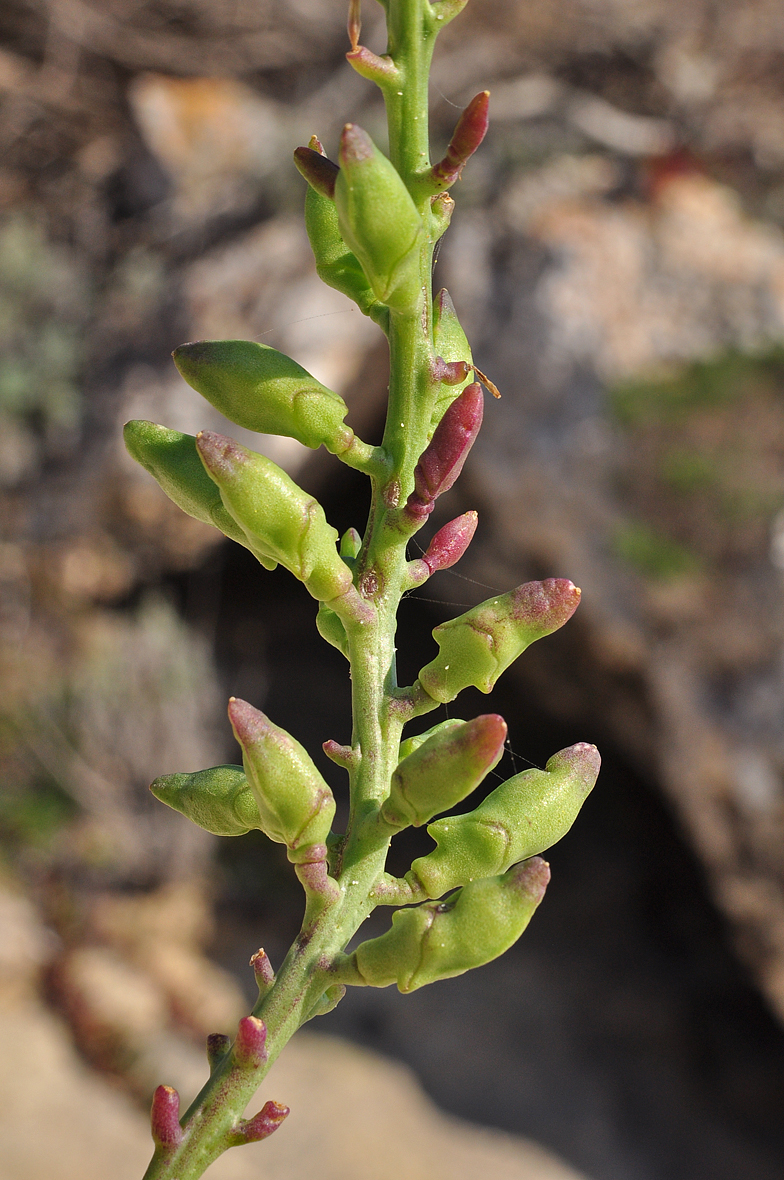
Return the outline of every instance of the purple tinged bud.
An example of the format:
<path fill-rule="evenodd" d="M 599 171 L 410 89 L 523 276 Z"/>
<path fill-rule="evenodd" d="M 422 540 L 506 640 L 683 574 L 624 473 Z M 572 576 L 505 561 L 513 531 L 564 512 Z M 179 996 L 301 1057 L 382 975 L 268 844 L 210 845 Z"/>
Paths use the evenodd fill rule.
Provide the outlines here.
<path fill-rule="evenodd" d="M 441 188 L 450 187 L 458 178 L 467 161 L 480 145 L 485 137 L 489 123 L 489 91 L 484 91 L 474 97 L 462 113 L 460 117 L 444 158 L 433 167 L 431 174 L 434 182 Z"/>
<path fill-rule="evenodd" d="M 451 488 L 460 474 L 466 458 L 481 426 L 483 410 L 483 399 L 481 385 L 472 382 L 447 408 L 430 442 L 420 458 L 414 473 L 415 489 L 408 499 L 404 512 L 412 522 L 421 523 L 431 513 L 436 498 Z"/>
<path fill-rule="evenodd" d="M 340 766 L 348 769 L 354 766 L 357 760 L 356 751 L 350 746 L 342 745 L 334 739 L 328 739 L 321 744 L 325 754 L 335 763 Z"/>
<path fill-rule="evenodd" d="M 341 538 L 339 550 L 341 556 L 345 559 L 347 558 L 352 561 L 358 557 L 361 550 L 362 542 L 362 537 L 356 529 L 352 527 L 345 532 Z"/>
<path fill-rule="evenodd" d="M 214 1033 L 208 1035 L 206 1039 L 206 1053 L 211 1074 L 216 1066 L 223 1058 L 231 1047 L 232 1042 L 230 1036 L 220 1033 Z"/>
<path fill-rule="evenodd" d="M 260 991 L 266 991 L 271 987 L 275 980 L 275 974 L 268 956 L 263 948 L 261 948 L 251 957 L 249 965 L 252 967 Z"/>
<path fill-rule="evenodd" d="M 264 1021 L 257 1017 L 251 1015 L 242 1018 L 239 1023 L 237 1035 L 234 1043 L 233 1054 L 235 1063 L 242 1068 L 251 1069 L 259 1068 L 267 1059 L 266 1043 L 267 1031 Z"/>
<path fill-rule="evenodd" d="M 278 1129 L 290 1112 L 290 1108 L 274 1101 L 267 1101 L 259 1113 L 250 1120 L 242 1120 L 237 1129 L 232 1135 L 232 1139 L 235 1144 L 244 1144 L 261 1141 Z"/>
<path fill-rule="evenodd" d="M 174 1148 L 182 1141 L 183 1132 L 179 1122 L 179 1115 L 180 1099 L 177 1090 L 169 1086 L 161 1085 L 156 1088 L 153 1096 L 151 1114 L 151 1129 L 154 1142 L 162 1148 Z"/>
<path fill-rule="evenodd" d="M 335 184 L 339 168 L 337 164 L 330 160 L 323 154 L 309 147 L 298 147 L 294 152 L 294 163 L 301 174 L 315 191 L 330 199 L 334 199 Z"/>
<path fill-rule="evenodd" d="M 438 355 L 431 364 L 431 372 L 434 380 L 449 385 L 457 385 L 466 380 L 473 371 L 473 366 L 462 360 L 447 362 Z"/>
<path fill-rule="evenodd" d="M 473 537 L 477 526 L 478 518 L 476 511 L 470 511 L 443 526 L 433 537 L 423 558 L 431 574 L 439 570 L 450 568 L 463 556 Z"/>

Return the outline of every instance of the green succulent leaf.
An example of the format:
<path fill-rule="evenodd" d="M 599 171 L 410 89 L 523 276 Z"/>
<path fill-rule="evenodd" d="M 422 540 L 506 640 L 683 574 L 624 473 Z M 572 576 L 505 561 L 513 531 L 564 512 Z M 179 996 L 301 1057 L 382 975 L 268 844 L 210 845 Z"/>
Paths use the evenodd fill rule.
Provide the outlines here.
<path fill-rule="evenodd" d="M 232 439 L 210 432 L 201 432 L 196 441 L 204 467 L 217 486 L 225 509 L 241 528 L 249 548 L 263 559 L 281 563 L 303 582 L 314 598 L 325 601 L 341 596 L 352 586 L 352 574 L 337 551 L 338 533 L 327 521 L 322 506 L 304 491 L 273 461 L 242 446 Z"/>
<path fill-rule="evenodd" d="M 489 714 L 454 726 L 442 727 L 403 759 L 392 775 L 390 794 L 382 807 L 382 818 L 392 826 L 403 827 L 411 824 L 418 826 L 430 820 L 434 815 L 458 804 L 472 792 L 502 757 L 508 727 L 498 714 Z"/>
<path fill-rule="evenodd" d="M 257 804 L 261 828 L 272 840 L 287 845 L 291 861 L 323 860 L 326 855 L 326 844 L 335 810 L 335 801 L 331 791 L 304 748 L 283 729 L 275 725 L 261 712 L 245 701 L 233 697 L 229 704 L 229 717 L 236 737 L 242 749 L 245 772 Z"/>
<path fill-rule="evenodd" d="M 461 889 L 445 902 L 437 902 L 397 911 L 392 915 L 392 927 L 387 933 L 360 945 L 350 958 L 359 978 L 346 980 L 381 988 L 395 982 L 402 993 L 410 992 L 430 983 L 462 974 L 503 954 L 522 934 L 541 900 L 549 880 L 549 868 L 543 860 L 535 858 L 522 865 L 516 866 L 503 875 L 474 882 Z"/>
<path fill-rule="evenodd" d="M 237 836 L 262 827 L 258 806 L 243 769 L 232 765 L 223 765 L 191 773 L 178 773 L 159 777 L 151 785 L 150 790 L 157 799 L 184 815 L 206 831 L 223 836 Z"/>
<path fill-rule="evenodd" d="M 207 473 L 201 461 L 194 437 L 148 421 L 136 420 L 127 423 L 124 428 L 124 442 L 131 456 L 153 476 L 170 499 L 191 517 L 216 527 L 229 538 L 249 548 L 248 539 L 243 530 L 224 507 L 219 489 Z M 276 561 L 267 559 L 263 562 L 269 568 L 274 568 Z"/>
<path fill-rule="evenodd" d="M 311 449 L 324 444 L 330 451 L 341 453 L 351 445 L 355 434 L 343 422 L 348 409 L 343 399 L 318 381 L 293 359 L 271 347 L 254 341 L 228 340 L 224 341 L 202 341 L 181 345 L 172 353 L 175 364 L 185 380 L 218 410 L 237 425 L 256 432 L 293 437 Z"/>
<path fill-rule="evenodd" d="M 323 282 L 354 300 L 361 311 L 385 328 L 388 315 L 386 307 L 378 301 L 357 257 L 346 244 L 340 231 L 337 211 L 334 201 L 308 186 L 305 203 L 305 225 L 315 260 L 317 273 Z"/>
<path fill-rule="evenodd" d="M 488 600 L 462 615 L 439 625 L 432 633 L 440 648 L 438 656 L 420 671 L 419 681 L 429 696 L 442 703 L 450 702 L 465 688 L 472 686 L 488 694 L 502 673 L 519 657 L 532 642 L 553 632 L 569 619 L 579 603 L 581 591 L 566 579 L 549 579 L 543 582 L 527 583 L 504 595 Z"/>
<path fill-rule="evenodd" d="M 439 819 L 427 827 L 438 846 L 430 853 L 414 861 L 406 879 L 416 890 L 425 889 L 427 897 L 438 898 L 457 886 L 505 872 L 513 865 L 548 849 L 567 833 L 596 781 L 600 766 L 600 758 L 595 746 L 580 743 L 554 754 L 544 770 L 529 769 L 502 783 L 471 813 Z"/>
<path fill-rule="evenodd" d="M 405 309 L 415 302 L 420 289 L 419 248 L 423 230 L 422 220 L 406 187 L 396 169 L 360 128 L 350 124 L 344 129 L 340 155 L 340 168 L 335 185 L 335 203 L 341 236 L 358 259 L 377 300 L 393 309 Z"/>

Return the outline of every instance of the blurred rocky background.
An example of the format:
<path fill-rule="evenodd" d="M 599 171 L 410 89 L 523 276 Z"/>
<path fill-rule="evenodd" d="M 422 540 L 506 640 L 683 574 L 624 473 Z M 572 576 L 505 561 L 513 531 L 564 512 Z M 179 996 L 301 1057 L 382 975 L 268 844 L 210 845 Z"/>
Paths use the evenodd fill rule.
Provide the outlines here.
<path fill-rule="evenodd" d="M 295 1113 L 273 1141 L 222 1160 L 225 1177 L 322 1175 L 361 1180 L 484 1176 L 609 1180 L 780 1180 L 784 1157 L 784 8 L 765 0 L 474 0 L 440 39 L 432 86 L 434 150 L 446 143 L 460 107 L 485 85 L 492 89 L 492 131 L 455 192 L 458 207 L 437 266 L 486 370 L 502 391 L 446 511 L 480 510 L 480 534 L 457 575 L 446 572 L 403 606 L 400 641 L 403 675 L 414 678 L 438 620 L 531 576 L 572 576 L 585 593 L 574 623 L 527 654 L 492 703 L 508 717 L 518 769 L 577 739 L 598 742 L 607 768 L 576 829 L 551 855 L 554 877 L 547 902 L 518 948 L 488 968 L 416 993 L 352 992 L 321 1028 L 406 1062 L 420 1078 L 342 1042 L 302 1033 L 275 1084 Z M 219 844 L 149 799 L 147 784 L 158 774 L 236 760 L 223 708 L 230 692 L 249 698 L 318 752 L 325 737 L 348 738 L 348 693 L 342 659 L 314 638 L 312 603 L 289 578 L 263 572 L 209 529 L 183 516 L 121 450 L 120 424 L 135 416 L 191 431 L 223 424 L 176 375 L 168 355 L 184 339 L 245 336 L 281 347 L 345 397 L 358 433 L 377 439 L 386 381 L 384 341 L 349 301 L 317 282 L 301 220 L 302 184 L 289 159 L 315 130 L 330 151 L 350 118 L 384 141 L 378 95 L 345 65 L 345 0 L 6 0 L 0 8 L 0 575 L 2 938 L 4 1165 L 8 1179 L 140 1175 L 148 1145 L 140 1105 L 161 1079 L 194 1092 L 203 1070 L 196 1045 L 208 1031 L 231 1030 L 249 995 L 248 955 L 262 942 L 278 962 L 299 923 L 299 895 L 276 848 L 253 836 Z M 360 524 L 366 489 L 348 471 L 286 439 L 251 440 L 320 496 L 338 527 Z M 381 7 L 365 0 L 363 41 L 382 52 Z M 479 1132 L 434 1112 L 418 1084 L 449 1114 L 499 1129 Z M 564 1162 L 500 1131 L 531 1137 Z M 465 717 L 488 703 L 460 700 Z"/>

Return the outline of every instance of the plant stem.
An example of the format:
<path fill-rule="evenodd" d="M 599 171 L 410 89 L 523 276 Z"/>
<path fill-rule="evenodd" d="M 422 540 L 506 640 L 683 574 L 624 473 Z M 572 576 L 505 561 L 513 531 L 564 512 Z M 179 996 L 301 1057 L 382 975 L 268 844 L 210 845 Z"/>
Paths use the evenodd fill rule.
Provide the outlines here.
<path fill-rule="evenodd" d="M 416 182 L 429 167 L 428 124 L 428 75 L 436 29 L 428 0 L 388 0 L 389 52 L 401 72 L 402 82 L 384 91 L 389 123 L 390 155 L 424 218 L 425 230 L 420 254 L 421 292 L 414 308 L 390 314 L 390 396 L 382 450 L 388 459 L 383 474 L 374 471 L 372 505 L 365 540 L 357 562 L 355 583 L 374 616 L 347 622 L 352 683 L 354 761 L 351 767 L 351 813 L 348 829 L 337 850 L 336 877 L 322 894 L 306 885 L 308 903 L 303 926 L 273 984 L 252 1010 L 267 1027 L 266 1059 L 253 1067 L 237 1062 L 228 1051 L 181 1120 L 185 1133 L 178 1147 L 157 1148 L 144 1180 L 196 1180 L 227 1147 L 246 1107 L 289 1038 L 302 1026 L 330 982 L 330 966 L 375 906 L 371 893 L 383 876 L 390 835 L 375 822 L 396 765 L 403 722 L 397 690 L 394 643 L 397 611 L 406 582 L 406 532 L 399 527 L 399 508 L 413 487 L 414 467 L 427 441 L 434 401 L 431 272 L 435 233 L 428 198 Z"/>

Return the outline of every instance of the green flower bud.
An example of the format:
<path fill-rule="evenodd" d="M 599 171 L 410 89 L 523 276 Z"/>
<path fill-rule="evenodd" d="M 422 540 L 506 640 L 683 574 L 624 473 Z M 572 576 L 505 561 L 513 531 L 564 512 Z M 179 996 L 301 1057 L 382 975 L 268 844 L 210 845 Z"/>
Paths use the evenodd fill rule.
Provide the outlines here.
<path fill-rule="evenodd" d="M 419 247 L 423 229 L 422 220 L 402 179 L 390 161 L 378 150 L 364 131 L 351 123 L 343 129 L 339 159 L 341 168 L 336 180 L 335 197 L 339 226 L 343 239 L 357 257 L 378 300 L 396 310 L 408 310 L 417 301 L 420 286 Z"/>
<path fill-rule="evenodd" d="M 326 859 L 325 844 L 335 812 L 335 801 L 331 791 L 304 748 L 284 730 L 272 724 L 268 718 L 245 701 L 232 697 L 229 703 L 229 717 L 237 740 L 242 748 L 246 776 L 257 802 L 261 828 L 272 840 L 287 845 L 290 859 L 296 863 Z"/>
<path fill-rule="evenodd" d="M 223 765 L 192 773 L 183 773 L 161 776 L 151 784 L 150 790 L 157 799 L 184 815 L 206 831 L 223 836 L 238 836 L 261 827 L 259 809 L 243 769 L 237 766 Z"/>
<path fill-rule="evenodd" d="M 328 524 L 320 504 L 295 484 L 283 470 L 266 457 L 246 449 L 232 439 L 210 432 L 202 432 L 195 440 L 205 468 L 219 489 L 224 506 L 245 532 L 247 546 L 263 558 L 281 563 L 303 582 L 312 596 L 324 602 L 344 594 L 352 585 L 352 573 L 337 553 L 338 532 Z"/>
<path fill-rule="evenodd" d="M 551 633 L 568 621 L 579 603 L 581 591 L 566 579 L 548 579 L 543 582 L 527 583 L 504 595 L 487 601 L 460 616 L 439 625 L 432 633 L 440 648 L 438 656 L 420 671 L 419 681 L 429 695 L 442 703 L 450 702 L 466 687 L 473 686 L 489 694 L 499 677 L 532 642 Z"/>
<path fill-rule="evenodd" d="M 342 558 L 351 566 L 355 563 L 360 553 L 362 545 L 362 537 L 356 529 L 351 526 L 341 537 L 339 550 Z"/>
<path fill-rule="evenodd" d="M 384 327 L 388 311 L 376 298 L 359 261 L 346 244 L 340 232 L 337 209 L 334 202 L 308 185 L 305 202 L 305 226 L 315 259 L 317 274 L 323 282 L 354 300 L 362 312 Z"/>
<path fill-rule="evenodd" d="M 460 890 L 446 901 L 395 911 L 391 929 L 383 935 L 360 945 L 351 957 L 362 982 L 370 986 L 383 987 L 395 982 L 401 992 L 410 992 L 431 982 L 456 976 L 499 957 L 515 943 L 528 924 L 543 896 L 549 880 L 549 868 L 543 860 L 536 858 L 501 875 L 475 882 Z"/>
<path fill-rule="evenodd" d="M 424 887 L 429 897 L 438 898 L 456 886 L 505 872 L 511 866 L 549 848 L 567 833 L 594 785 L 600 768 L 600 758 L 595 746 L 580 743 L 556 753 L 548 762 L 545 770 L 529 769 L 500 784 L 472 813 L 446 817 L 428 826 L 428 833 L 437 841 L 437 849 L 414 861 L 406 879 L 415 888 Z"/>
<path fill-rule="evenodd" d="M 349 448 L 354 438 L 354 432 L 342 422 L 349 410 L 342 398 L 321 384 L 294 360 L 271 347 L 251 341 L 231 340 L 227 341 L 203 341 L 181 345 L 173 353 L 174 362 L 184 379 L 218 410 L 237 425 L 256 432 L 289 436 L 314 449 L 323 444 L 331 451 L 339 454 Z"/>
<path fill-rule="evenodd" d="M 197 449 L 195 437 L 143 420 L 127 422 L 124 428 L 124 442 L 131 456 L 150 473 L 173 502 L 190 516 L 218 528 L 228 537 L 246 547 L 250 547 L 245 533 L 224 507 L 218 487 L 205 470 Z M 278 562 L 265 558 L 262 563 L 272 570 Z"/>
<path fill-rule="evenodd" d="M 465 723 L 460 719 L 447 719 L 440 722 L 423 733 L 407 738 L 400 743 L 399 752 L 399 762 L 401 762 L 421 746 L 433 736 L 453 729 Z"/>
<path fill-rule="evenodd" d="M 489 714 L 436 733 L 400 762 L 392 776 L 390 794 L 381 809 L 382 818 L 390 825 L 401 828 L 410 824 L 417 826 L 428 821 L 436 814 L 456 805 L 475 789 L 502 757 L 508 727 L 499 715 Z"/>

